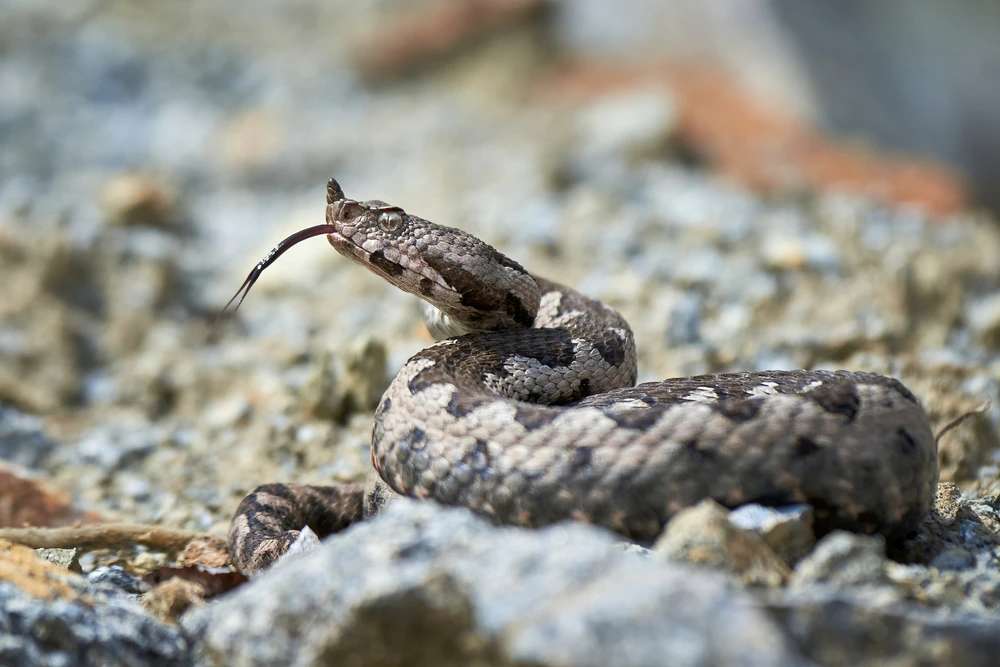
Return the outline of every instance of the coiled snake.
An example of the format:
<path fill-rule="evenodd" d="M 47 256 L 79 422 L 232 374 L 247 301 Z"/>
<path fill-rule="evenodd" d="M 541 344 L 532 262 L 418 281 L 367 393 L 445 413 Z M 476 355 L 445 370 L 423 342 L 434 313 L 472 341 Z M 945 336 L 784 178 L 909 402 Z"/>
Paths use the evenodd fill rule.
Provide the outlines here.
<path fill-rule="evenodd" d="M 912 529 L 929 508 L 937 480 L 936 444 L 925 413 L 912 393 L 896 380 L 875 374 L 841 371 L 778 371 L 696 376 L 634 385 L 636 356 L 632 332 L 622 317 L 604 304 L 531 273 L 480 240 L 460 230 L 434 224 L 381 201 L 351 201 L 333 179 L 327 185 L 326 222 L 288 237 L 255 267 L 236 296 L 244 297 L 261 272 L 290 246 L 310 236 L 324 235 L 338 252 L 428 303 L 428 327 L 439 341 L 409 359 L 384 393 L 375 415 L 371 452 L 374 474 L 367 489 L 361 484 L 318 486 L 270 484 L 258 488 L 240 503 L 229 532 L 232 561 L 244 572 L 257 572 L 286 551 L 306 525 L 323 536 L 373 512 L 394 493 L 463 506 L 504 523 L 535 527 L 569 518 L 595 523 L 639 541 L 651 541 L 675 512 L 708 497 L 730 506 L 751 502 L 774 504 L 808 502 L 815 508 L 819 525 L 898 535 Z"/>

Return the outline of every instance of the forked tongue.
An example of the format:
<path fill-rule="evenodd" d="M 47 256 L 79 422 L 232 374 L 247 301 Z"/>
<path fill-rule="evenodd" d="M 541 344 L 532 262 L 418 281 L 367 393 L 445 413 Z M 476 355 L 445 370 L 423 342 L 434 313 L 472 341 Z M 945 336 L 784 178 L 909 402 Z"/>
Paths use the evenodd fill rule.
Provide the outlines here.
<path fill-rule="evenodd" d="M 239 289 L 227 303 L 223 309 L 223 313 L 229 312 L 233 302 L 238 301 L 232 309 L 232 313 L 236 311 L 240 306 L 252 287 L 266 268 L 291 247 L 302 241 L 315 236 L 330 234 L 333 228 L 328 224 L 324 223 L 301 230 L 287 237 L 270 250 L 265 257 L 260 260 L 251 271 Z"/>

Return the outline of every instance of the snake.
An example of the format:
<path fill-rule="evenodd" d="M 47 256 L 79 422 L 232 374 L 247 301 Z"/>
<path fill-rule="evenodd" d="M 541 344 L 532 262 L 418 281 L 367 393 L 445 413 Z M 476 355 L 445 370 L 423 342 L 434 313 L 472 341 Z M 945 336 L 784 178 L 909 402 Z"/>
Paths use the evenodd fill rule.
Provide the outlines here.
<path fill-rule="evenodd" d="M 898 379 L 867 372 L 820 370 L 754 371 L 684 377 L 637 384 L 637 353 L 633 334 L 625 319 L 608 305 L 531 272 L 470 233 L 424 220 L 382 200 L 350 200 L 335 179 L 327 182 L 325 222 L 289 236 L 258 262 L 227 307 L 239 306 L 262 271 L 290 247 L 307 238 L 323 235 L 337 252 L 425 302 L 426 327 L 437 341 L 409 358 L 390 382 L 374 413 L 369 481 L 325 486 L 275 483 L 259 486 L 240 502 L 229 528 L 229 554 L 238 570 L 254 575 L 270 566 L 309 530 L 322 538 L 372 515 L 395 497 L 406 496 L 467 508 L 500 524 L 539 527 L 569 519 L 595 524 L 641 544 L 652 543 L 676 513 L 709 498 L 729 508 L 751 503 L 775 506 L 806 503 L 812 507 L 817 532 L 839 528 L 901 539 L 913 531 L 931 507 L 938 476 L 936 441 L 921 402 Z"/>

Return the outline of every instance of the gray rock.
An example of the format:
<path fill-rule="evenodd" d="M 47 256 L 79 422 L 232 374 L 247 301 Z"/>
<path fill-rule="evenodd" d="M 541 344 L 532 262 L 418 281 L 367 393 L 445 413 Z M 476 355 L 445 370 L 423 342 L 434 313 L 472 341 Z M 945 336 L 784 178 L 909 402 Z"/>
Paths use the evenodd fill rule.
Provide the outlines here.
<path fill-rule="evenodd" d="M 885 547 L 884 540 L 878 536 L 865 536 L 836 530 L 819 542 L 811 554 L 801 561 L 795 569 L 790 582 L 793 587 L 803 587 L 819 583 L 841 587 L 850 586 L 883 584 L 887 582 Z"/>
<path fill-rule="evenodd" d="M 639 158 L 652 156 L 664 150 L 676 124 L 676 114 L 674 100 L 662 86 L 645 90 L 637 90 L 607 96 L 579 111 L 575 119 L 583 160 L 598 160 L 612 157 Z"/>
<path fill-rule="evenodd" d="M 698 343 L 701 339 L 703 300 L 694 293 L 683 293 L 677 301 L 671 307 L 667 317 L 666 336 L 666 343 L 672 346 Z"/>
<path fill-rule="evenodd" d="M 22 667 L 100 667 L 145 665 L 171 667 L 191 664 L 189 646 L 185 638 L 176 628 L 159 623 L 143 611 L 139 604 L 122 596 L 111 596 L 90 600 L 42 600 L 30 596 L 8 583 L 0 582 L 0 664 Z"/>
<path fill-rule="evenodd" d="M 807 657 L 823 665 L 881 666 L 886 664 L 905 665 L 958 665 L 975 667 L 995 665 L 1000 651 L 1000 618 L 992 614 L 955 614 L 944 617 L 913 605 L 884 603 L 862 594 L 854 595 L 828 590 L 811 589 L 804 591 L 774 592 L 765 606 Z"/>
<path fill-rule="evenodd" d="M 0 405 L 0 459 L 29 468 L 40 468 L 57 444 L 45 435 L 40 419 Z"/>
<path fill-rule="evenodd" d="M 622 552 L 610 535 L 592 527 L 569 523 L 538 531 L 493 527 L 468 512 L 400 499 L 375 518 L 328 540 L 319 550 L 279 566 L 225 598 L 188 614 L 182 624 L 202 641 L 201 657 L 206 664 L 270 665 L 358 664 L 457 665 L 739 665 L 804 664 L 746 594 L 732 589 L 721 576 Z"/>
<path fill-rule="evenodd" d="M 742 530 L 729 521 L 727 510 L 712 500 L 705 500 L 697 505 L 681 511 L 671 521 L 654 546 L 654 552 L 663 559 L 686 562 L 724 570 L 737 576 L 743 583 L 751 585 L 778 586 L 785 582 L 789 574 L 788 568 L 759 535 L 750 531 Z"/>
<path fill-rule="evenodd" d="M 932 560 L 930 565 L 940 570 L 961 570 L 968 569 L 975 566 L 976 562 L 975 556 L 967 550 L 958 547 L 954 547 L 945 550 Z"/>
<path fill-rule="evenodd" d="M 138 595 L 147 591 L 149 586 L 139 578 L 117 565 L 97 567 L 87 575 L 87 581 L 94 586 L 107 586 L 112 587 L 130 595 Z"/>
<path fill-rule="evenodd" d="M 73 572 L 80 573 L 81 571 L 79 560 L 79 550 L 75 548 L 40 548 L 35 550 L 36 555 L 40 558 L 54 564 L 59 565 Z"/>
<path fill-rule="evenodd" d="M 739 507 L 729 513 L 729 521 L 740 529 L 751 531 L 761 536 L 771 549 L 787 563 L 794 564 L 808 553 L 815 543 L 815 535 L 813 529 L 813 512 L 811 506 L 804 504 L 789 505 L 780 507 L 770 507 L 757 504 L 748 504 Z"/>
<path fill-rule="evenodd" d="M 985 345 L 992 346 L 1000 346 L 1000 294 L 995 294 L 974 302 L 968 307 L 967 317 L 971 328 L 980 338 Z"/>
<path fill-rule="evenodd" d="M 114 470 L 121 467 L 126 467 L 147 456 L 155 450 L 159 436 L 155 431 L 144 425 L 136 425 L 130 426 L 117 424 L 113 426 L 100 426 L 94 429 L 78 442 L 75 455 L 83 463 L 97 465 L 103 470 Z"/>

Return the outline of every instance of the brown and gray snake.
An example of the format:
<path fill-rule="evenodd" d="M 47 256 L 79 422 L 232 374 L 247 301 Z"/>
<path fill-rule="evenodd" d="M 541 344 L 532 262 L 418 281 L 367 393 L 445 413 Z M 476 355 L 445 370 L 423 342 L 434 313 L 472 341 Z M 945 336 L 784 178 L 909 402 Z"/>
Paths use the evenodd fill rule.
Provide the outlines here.
<path fill-rule="evenodd" d="M 376 411 L 371 450 L 374 473 L 369 483 L 326 486 L 270 484 L 258 487 L 240 503 L 228 539 L 233 562 L 244 572 L 255 573 L 282 556 L 306 525 L 322 537 L 371 514 L 396 493 L 461 506 L 506 524 L 541 526 L 569 518 L 594 523 L 640 542 L 652 541 L 676 512 L 709 497 L 729 507 L 752 502 L 774 505 L 806 502 L 814 507 L 820 531 L 838 527 L 899 537 L 911 531 L 930 507 L 938 476 L 936 446 L 926 414 L 914 395 L 897 380 L 875 374 L 844 371 L 764 371 L 678 378 L 636 385 L 636 355 L 632 332 L 623 317 L 603 303 L 531 273 L 480 240 L 460 230 L 431 223 L 381 201 L 351 201 L 333 179 L 327 185 L 326 222 L 293 234 L 258 263 L 237 294 L 241 301 L 261 272 L 289 247 L 306 238 L 323 234 L 338 252 L 428 303 L 428 329 L 440 341 L 411 357 L 389 385 Z"/>

